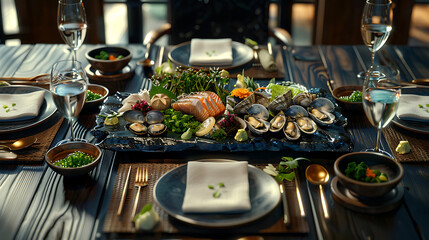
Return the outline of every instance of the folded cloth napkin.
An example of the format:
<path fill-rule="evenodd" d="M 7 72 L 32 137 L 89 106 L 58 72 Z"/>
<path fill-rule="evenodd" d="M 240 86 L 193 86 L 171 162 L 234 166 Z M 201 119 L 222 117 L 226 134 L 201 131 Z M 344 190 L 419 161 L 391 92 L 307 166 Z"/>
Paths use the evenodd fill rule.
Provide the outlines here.
<path fill-rule="evenodd" d="M 191 39 L 191 46 L 190 57 L 189 61 L 190 65 L 199 65 L 197 66 L 206 65 L 212 65 L 221 66 L 232 65 L 233 60 L 232 51 L 232 39 Z"/>
<path fill-rule="evenodd" d="M 184 201 L 182 207 L 183 212 L 188 213 L 220 213 L 243 212 L 251 209 L 249 194 L 248 171 L 248 163 L 243 161 L 238 162 L 233 161 L 229 162 L 189 162 L 187 166 L 187 180 Z"/>
<path fill-rule="evenodd" d="M 31 93 L 19 94 L 0 94 L 0 122 L 11 121 L 18 121 L 27 120 L 38 116 L 40 108 L 43 102 L 45 91 L 36 91 Z"/>
<path fill-rule="evenodd" d="M 259 58 L 260 62 L 264 69 L 265 70 L 269 72 L 274 72 L 278 70 L 274 60 L 273 56 L 269 54 L 268 50 L 264 49 L 260 49 L 262 50 L 259 50 Z"/>
<path fill-rule="evenodd" d="M 429 96 L 425 96 L 412 94 L 402 94 L 399 100 L 397 112 L 397 116 L 402 120 L 408 120 L 424 122 L 429 122 L 429 114 L 428 110 L 429 108 L 425 105 L 429 104 Z"/>

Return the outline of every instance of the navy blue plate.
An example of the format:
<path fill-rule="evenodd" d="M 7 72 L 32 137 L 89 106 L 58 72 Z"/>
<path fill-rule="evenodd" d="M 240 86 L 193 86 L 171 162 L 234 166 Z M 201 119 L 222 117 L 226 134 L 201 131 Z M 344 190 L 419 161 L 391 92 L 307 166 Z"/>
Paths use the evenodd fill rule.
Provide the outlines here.
<path fill-rule="evenodd" d="M 270 212 L 276 207 L 280 200 L 279 184 L 272 177 L 256 167 L 248 165 L 249 190 L 251 205 L 251 210 L 243 213 L 225 213 L 219 214 L 209 213 L 205 214 L 185 213 L 181 210 L 184 198 L 186 186 L 187 165 L 183 165 L 168 172 L 161 177 L 155 185 L 153 194 L 155 202 L 165 211 L 171 216 L 181 221 L 194 225 L 205 227 L 223 228 L 236 226 L 248 223 L 256 220 L 264 216 Z"/>
<path fill-rule="evenodd" d="M 396 115 L 392 121 L 392 122 L 398 126 L 408 130 L 416 132 L 425 134 L 429 134 L 429 124 L 421 122 L 407 121 L 400 119 Z M 417 87 L 414 87 L 410 88 L 402 88 L 401 92 L 403 93 L 401 94 L 413 94 L 425 96 L 429 96 L 429 88 L 421 87 L 422 88 Z"/>

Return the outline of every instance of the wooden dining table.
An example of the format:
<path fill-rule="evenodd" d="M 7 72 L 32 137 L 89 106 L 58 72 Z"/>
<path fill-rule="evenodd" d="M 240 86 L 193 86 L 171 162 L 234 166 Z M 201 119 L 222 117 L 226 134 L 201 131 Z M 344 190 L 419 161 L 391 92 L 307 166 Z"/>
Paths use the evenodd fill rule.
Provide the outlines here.
<path fill-rule="evenodd" d="M 86 176 L 72 179 L 63 177 L 50 169 L 44 161 L 44 154 L 59 141 L 71 135 L 67 123 L 58 112 L 36 126 L 17 131 L 0 133 L 0 141 L 36 135 L 39 141 L 27 149 L 16 151 L 18 158 L 13 161 L 0 161 L 0 239 L 77 239 L 136 238 L 151 239 L 172 238 L 205 239 L 209 238 L 250 239 L 429 239 L 429 141 L 428 134 L 409 130 L 392 123 L 382 131 L 381 148 L 390 153 L 405 168 L 401 185 L 404 189 L 404 195 L 398 206 L 392 210 L 377 214 L 352 210 L 337 202 L 331 194 L 331 181 L 335 175 L 333 165 L 336 159 L 348 151 L 293 151 L 289 150 L 244 152 L 194 151 L 154 152 L 103 149 L 101 163 Z M 157 180 L 165 173 L 192 160 L 217 158 L 247 161 L 251 164 L 261 168 L 270 163 L 277 165 L 283 156 L 294 157 L 306 157 L 312 161 L 301 164 L 296 171 L 297 180 L 284 183 L 291 213 L 292 227 L 284 226 L 281 203 L 263 218 L 238 226 L 221 228 L 203 227 L 185 223 L 171 216 L 154 202 L 153 189 Z M 355 76 L 359 72 L 365 70 L 370 61 L 370 53 L 364 45 L 328 46 L 323 45 L 304 47 L 275 47 L 275 56 L 279 71 L 276 81 L 291 81 L 312 88 L 321 88 L 330 91 L 334 88 L 345 85 L 361 85 L 363 81 Z M 29 77 L 48 72 L 56 61 L 71 58 L 71 53 L 65 44 L 36 44 L 32 45 L 10 46 L 0 45 L 0 77 Z M 429 77 L 429 47 L 395 46 L 386 45 L 377 56 L 378 61 L 393 65 L 399 69 L 402 82 L 410 82 L 415 78 Z M 160 216 L 160 222 L 152 231 L 135 231 L 132 221 L 132 209 L 137 190 L 133 183 L 136 169 L 141 166 L 148 167 L 151 173 L 150 185 L 142 190 L 139 208 L 151 201 Z M 352 138 L 351 151 L 355 152 L 376 146 L 376 131 L 367 120 L 363 111 L 340 111 L 349 121 L 345 128 Z M 130 64 L 135 73 L 115 91 L 134 93 L 149 86 L 149 81 L 142 66 L 136 63 L 144 59 L 146 48 L 141 45 L 126 45 L 134 55 Z M 95 127 L 98 109 L 93 109 L 81 112 L 74 126 L 76 135 L 93 143 L 100 143 L 90 131 Z M 305 167 L 313 163 L 321 164 L 329 171 L 330 181 L 321 188 L 308 182 L 305 178 Z M 272 76 L 261 68 L 250 64 L 229 71 L 232 77 L 244 69 L 245 73 L 263 86 Z M 155 46 L 151 50 L 150 57 L 157 64 L 167 61 L 169 47 Z M 120 217 L 116 215 L 128 168 L 132 169 L 125 201 L 124 212 Z M 400 140 L 408 140 L 411 145 L 411 152 L 404 155 L 397 154 L 395 149 Z M 86 66 L 85 52 L 99 45 L 83 45 L 78 51 L 78 59 Z M 324 193 L 326 204 L 324 208 L 320 191 Z M 306 59 L 299 56 L 311 56 Z"/>

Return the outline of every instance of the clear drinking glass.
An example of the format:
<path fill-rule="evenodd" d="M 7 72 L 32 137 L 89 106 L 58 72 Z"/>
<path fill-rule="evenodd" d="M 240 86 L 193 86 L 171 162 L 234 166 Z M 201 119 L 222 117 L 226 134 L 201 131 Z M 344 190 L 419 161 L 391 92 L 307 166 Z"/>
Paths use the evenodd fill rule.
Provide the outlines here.
<path fill-rule="evenodd" d="M 399 72 L 396 68 L 383 67 L 383 69 L 381 76 L 370 75 L 366 77 L 363 86 L 363 105 L 365 113 L 370 123 L 377 128 L 377 136 L 375 149 L 365 149 L 362 151 L 373 151 L 380 152 L 392 157 L 390 154 L 380 149 L 380 141 L 382 133 L 382 129 L 389 124 L 396 114 L 398 103 L 401 93 L 399 78 Z"/>
<path fill-rule="evenodd" d="M 76 61 L 77 59 L 76 52 L 80 47 L 85 39 L 87 28 L 87 22 L 86 18 L 85 9 L 82 0 L 59 0 L 58 4 L 57 23 L 58 29 L 63 40 L 68 44 L 73 52 L 73 60 Z"/>
<path fill-rule="evenodd" d="M 67 60 L 63 61 L 60 61 L 54 64 L 51 70 L 50 91 L 53 97 L 56 106 L 60 113 L 69 121 L 71 133 L 71 139 L 66 139 L 61 141 L 56 145 L 59 145 L 67 142 L 80 141 L 86 142 L 86 140 L 80 139 L 76 139 L 73 130 L 73 120 L 77 118 L 85 102 L 88 82 L 86 74 L 79 61 Z"/>
<path fill-rule="evenodd" d="M 384 45 L 388 38 L 392 29 L 391 22 L 392 24 L 392 15 L 391 0 L 366 0 L 365 6 L 363 12 L 361 20 L 361 33 L 364 43 L 369 49 L 371 52 L 371 65 L 367 72 L 362 72 L 358 74 L 358 78 L 364 78 L 370 71 L 374 75 L 379 75 L 383 73 L 377 72 L 373 70 L 374 66 L 376 52 Z"/>

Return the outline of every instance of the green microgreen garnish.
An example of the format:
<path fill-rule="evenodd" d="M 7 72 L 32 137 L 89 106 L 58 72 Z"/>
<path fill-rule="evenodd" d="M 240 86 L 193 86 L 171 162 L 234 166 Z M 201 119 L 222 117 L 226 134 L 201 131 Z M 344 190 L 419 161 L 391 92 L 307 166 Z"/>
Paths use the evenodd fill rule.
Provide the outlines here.
<path fill-rule="evenodd" d="M 14 108 L 16 105 L 16 103 L 12 103 L 11 106 L 5 105 L 2 106 L 6 113 L 10 112 L 12 110 L 16 110 Z"/>
<path fill-rule="evenodd" d="M 95 159 L 94 157 L 90 155 L 80 151 L 77 151 L 70 154 L 66 157 L 53 163 L 54 165 L 65 168 L 70 168 L 81 167 L 89 164 L 93 162 Z"/>
<path fill-rule="evenodd" d="M 358 90 L 355 91 L 354 91 L 348 96 L 343 96 L 339 97 L 339 99 L 347 102 L 362 102 L 362 92 Z"/>
<path fill-rule="evenodd" d="M 220 197 L 222 193 L 221 188 L 225 188 L 225 184 L 223 182 L 219 182 L 216 186 L 216 187 L 212 185 L 208 185 L 208 188 L 211 190 L 215 190 L 215 192 L 211 195 L 215 198 L 220 198 Z"/>
<path fill-rule="evenodd" d="M 197 128 L 200 124 L 201 123 L 197 121 L 194 116 L 186 114 L 184 114 L 171 108 L 170 108 L 164 111 L 164 123 L 171 132 L 180 134 L 188 130 L 189 128 L 195 133 Z"/>
<path fill-rule="evenodd" d="M 282 157 L 282 161 L 280 162 L 278 166 L 278 171 L 272 164 L 268 164 L 264 169 L 264 173 L 265 172 L 275 177 L 278 182 L 282 182 L 283 180 L 292 181 L 294 180 L 295 176 L 295 169 L 298 168 L 298 161 L 302 160 L 309 161 L 311 161 L 309 159 L 301 157 L 293 159 L 292 157 Z"/>
<path fill-rule="evenodd" d="M 212 52 L 207 51 L 204 53 L 210 57 L 212 57 L 214 55 L 215 51 L 215 50 L 210 51 Z"/>
<path fill-rule="evenodd" d="M 89 90 L 87 90 L 86 101 L 91 101 L 96 100 L 102 98 L 102 95 L 97 93 L 95 93 Z"/>
<path fill-rule="evenodd" d="M 214 193 L 213 194 L 214 199 L 215 198 L 219 198 L 221 195 L 220 191 L 218 190 Z"/>
<path fill-rule="evenodd" d="M 426 112 L 429 113 L 429 104 L 426 104 L 425 106 L 421 104 L 417 105 L 420 106 L 418 107 L 422 109 Z"/>

